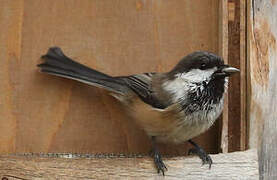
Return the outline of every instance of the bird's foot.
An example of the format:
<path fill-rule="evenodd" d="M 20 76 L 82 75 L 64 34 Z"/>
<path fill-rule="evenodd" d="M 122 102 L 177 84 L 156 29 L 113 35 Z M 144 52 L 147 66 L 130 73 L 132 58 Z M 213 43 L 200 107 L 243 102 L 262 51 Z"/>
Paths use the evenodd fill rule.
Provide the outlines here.
<path fill-rule="evenodd" d="M 192 155 L 197 155 L 202 161 L 202 165 L 207 164 L 209 164 L 209 169 L 211 169 L 211 166 L 213 162 L 209 154 L 206 153 L 202 148 L 198 147 L 190 149 L 189 150 L 188 154 L 190 155 L 194 154 Z"/>
<path fill-rule="evenodd" d="M 161 155 L 158 150 L 153 149 L 153 151 L 152 149 L 150 153 L 151 155 L 152 157 L 153 155 L 155 165 L 159 174 L 161 171 L 164 177 L 164 172 L 167 171 L 167 168 L 164 163 L 162 159 Z"/>

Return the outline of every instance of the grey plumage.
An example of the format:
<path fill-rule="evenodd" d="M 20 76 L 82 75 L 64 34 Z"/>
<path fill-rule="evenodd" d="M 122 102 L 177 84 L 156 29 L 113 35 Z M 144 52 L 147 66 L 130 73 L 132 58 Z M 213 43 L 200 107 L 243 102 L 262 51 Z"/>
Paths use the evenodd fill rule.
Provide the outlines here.
<path fill-rule="evenodd" d="M 40 67 L 40 71 L 43 72 L 67 78 L 76 80 L 88 84 L 104 88 L 110 91 L 117 93 L 122 94 L 126 93 L 129 89 L 121 79 L 112 78 L 111 76 L 105 74 L 87 67 L 81 64 L 76 62 L 64 55 L 60 48 L 56 47 L 53 47 L 48 50 L 47 54 L 42 56 L 42 58 L 46 61 L 42 63 L 37 66 Z"/>

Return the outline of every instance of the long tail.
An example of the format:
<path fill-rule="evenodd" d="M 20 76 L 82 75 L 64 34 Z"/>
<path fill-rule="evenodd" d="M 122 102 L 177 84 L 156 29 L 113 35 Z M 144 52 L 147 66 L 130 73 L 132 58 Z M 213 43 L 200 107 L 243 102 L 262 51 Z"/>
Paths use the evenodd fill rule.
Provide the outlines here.
<path fill-rule="evenodd" d="M 93 86 L 100 87 L 113 92 L 121 94 L 125 94 L 128 90 L 128 88 L 122 79 L 115 78 L 90 68 L 74 61 L 66 56 L 64 54 L 60 48 L 56 47 L 53 47 L 48 50 L 47 54 L 40 57 L 45 60 L 45 61 L 37 66 L 40 67 L 40 71 L 46 73 L 67 78 L 76 80 Z"/>

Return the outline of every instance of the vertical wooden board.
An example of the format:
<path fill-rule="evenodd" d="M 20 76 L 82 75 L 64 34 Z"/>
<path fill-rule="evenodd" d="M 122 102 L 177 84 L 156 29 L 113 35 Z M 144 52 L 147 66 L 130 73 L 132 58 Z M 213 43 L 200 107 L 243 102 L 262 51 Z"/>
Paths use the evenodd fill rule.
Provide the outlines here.
<path fill-rule="evenodd" d="M 276 79 L 277 75 L 277 48 L 276 44 L 277 32 L 277 24 L 276 20 L 277 14 L 277 5 L 276 1 L 261 1 L 253 0 L 248 2 L 248 6 L 250 9 L 249 23 L 250 21 L 249 29 L 250 35 L 249 33 L 250 42 L 249 40 L 250 53 L 248 59 L 250 66 L 251 95 L 250 104 L 250 147 L 259 147 L 259 169 L 260 179 L 276 179 L 277 175 L 277 123 L 276 119 L 277 111 L 277 100 L 276 96 L 277 90 L 277 83 Z"/>
<path fill-rule="evenodd" d="M 224 59 L 225 63 L 228 63 L 228 0 L 221 0 L 223 1 L 219 1 L 219 7 L 218 11 L 219 15 L 219 23 L 218 30 L 219 28 L 218 39 L 219 37 L 218 43 L 219 53 Z M 228 151 L 228 91 L 225 95 L 224 106 L 222 117 L 221 117 L 219 122 L 219 126 L 221 130 L 221 136 L 219 139 L 220 148 L 223 153 L 227 153 Z"/>
<path fill-rule="evenodd" d="M 240 126 L 241 126 L 240 139 L 240 150 L 244 150 L 248 149 L 249 139 L 249 126 L 248 117 L 247 100 L 249 95 L 248 92 L 248 86 L 247 88 L 248 79 L 247 79 L 249 75 L 248 73 L 247 52 L 247 32 L 247 0 L 241 0 L 240 3 L 240 93 L 241 91 L 240 100 L 240 112 L 241 110 L 240 117 L 241 121 Z"/>
<path fill-rule="evenodd" d="M 1 150 L 0 151 L 4 153 L 9 152 L 15 152 L 15 141 L 17 121 L 16 115 L 17 113 L 17 99 L 18 95 L 15 90 L 19 84 L 19 68 L 21 53 L 21 29 L 22 21 L 23 5 L 23 1 L 21 0 L 10 1 L 6 0 L 2 0 L 0 3 L 0 25 L 1 29 L 0 38 L 0 99 L 0 130 L 1 134 L 0 143 Z"/>
<path fill-rule="evenodd" d="M 221 12 L 225 11 L 225 14 L 222 14 L 221 19 L 222 24 L 223 28 L 221 29 L 227 28 L 227 30 L 221 32 L 225 32 L 225 36 L 227 33 L 227 40 L 225 40 L 226 45 L 224 47 L 224 38 L 221 38 L 223 42 L 222 43 L 223 48 L 222 52 L 227 51 L 224 55 L 229 57 L 224 59 L 228 64 L 239 69 L 240 69 L 240 74 L 238 73 L 232 76 L 229 80 L 229 86 L 228 95 L 226 93 L 225 106 L 223 114 L 221 147 L 223 152 L 230 152 L 240 150 L 245 150 L 247 141 L 246 136 L 247 133 L 246 112 L 246 57 L 245 53 L 246 49 L 246 34 L 245 11 L 246 11 L 245 4 L 245 0 L 236 1 L 234 0 L 229 0 L 227 1 L 222 1 L 220 6 L 222 10 Z"/>
<path fill-rule="evenodd" d="M 80 62 L 111 75 L 122 75 L 155 71 L 166 71 L 173 67 L 181 57 L 192 51 L 201 49 L 218 53 L 218 1 L 214 0 L 202 1 L 180 1 L 174 0 L 170 1 L 118 0 L 113 1 L 105 0 L 85 1 L 68 0 L 54 1 L 30 0 L 24 2 L 24 15 L 22 31 L 22 44 L 20 68 L 19 74 L 20 82 L 11 92 L 19 94 L 16 100 L 16 152 L 61 152 L 94 153 L 126 152 L 145 153 L 150 149 L 150 143 L 143 131 L 138 129 L 131 120 L 127 117 L 117 101 L 107 95 L 104 91 L 75 82 L 38 73 L 36 65 L 40 62 L 39 57 L 51 46 L 56 45 L 62 47 L 66 54 Z M 197 142 L 209 151 L 216 152 L 218 147 L 217 145 L 218 127 L 214 126 L 212 130 L 197 138 Z M 186 152 L 187 144 L 179 147 L 164 146 L 163 150 L 168 153 L 177 154 Z"/>
<path fill-rule="evenodd" d="M 232 152 L 235 151 L 241 150 L 241 139 L 242 129 L 241 122 L 245 119 L 241 119 L 241 94 L 244 93 L 240 91 L 241 83 L 240 74 L 238 73 L 234 75 L 229 79 L 229 87 L 228 94 L 229 92 L 228 101 L 229 104 L 228 109 L 228 147 L 228 151 Z M 230 0 L 228 1 L 229 7 L 229 13 L 228 32 L 229 36 L 228 41 L 228 61 L 230 65 L 239 69 L 242 61 L 241 56 L 241 46 L 244 46 L 241 43 L 241 33 L 244 29 L 241 29 L 241 1 Z M 243 69 L 240 70 L 243 71 Z"/>

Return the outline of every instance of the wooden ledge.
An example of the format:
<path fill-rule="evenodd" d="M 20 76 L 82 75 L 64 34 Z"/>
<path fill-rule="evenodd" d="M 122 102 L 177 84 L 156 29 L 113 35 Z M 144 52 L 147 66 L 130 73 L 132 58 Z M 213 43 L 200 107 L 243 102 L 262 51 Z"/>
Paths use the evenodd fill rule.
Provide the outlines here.
<path fill-rule="evenodd" d="M 40 156 L 4 155 L 0 155 L 0 177 L 2 180 L 33 179 L 128 179 L 189 179 L 227 179 L 248 179 L 258 179 L 258 173 L 257 150 L 248 150 L 248 151 L 223 154 L 211 155 L 214 162 L 210 171 L 207 165 L 201 166 L 201 160 L 197 157 L 185 157 L 163 158 L 169 170 L 165 173 L 165 177 L 157 174 L 151 158 L 147 157 L 125 158 L 116 157 L 86 158 L 78 158 L 69 156 L 65 156 L 66 158 Z"/>

